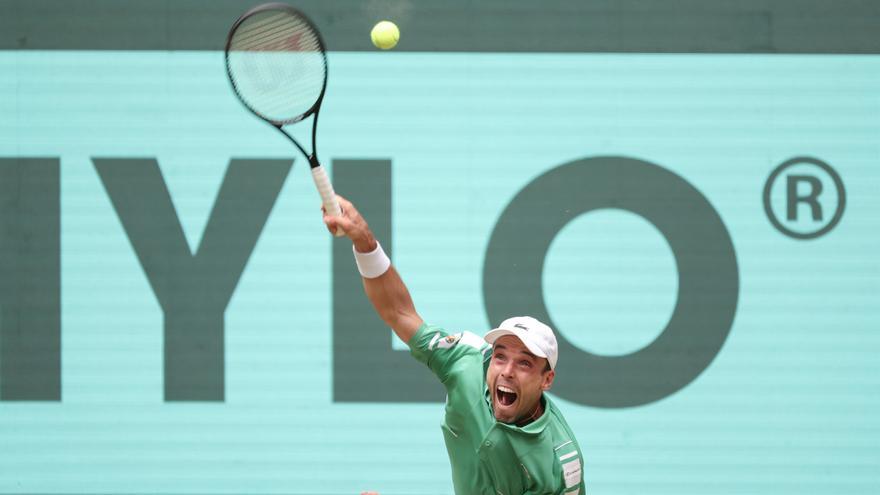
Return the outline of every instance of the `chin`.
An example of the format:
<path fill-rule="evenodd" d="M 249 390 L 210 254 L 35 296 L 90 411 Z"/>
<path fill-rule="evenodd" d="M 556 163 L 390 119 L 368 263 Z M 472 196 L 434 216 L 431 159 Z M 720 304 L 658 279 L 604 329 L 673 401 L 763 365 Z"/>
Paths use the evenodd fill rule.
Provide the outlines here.
<path fill-rule="evenodd" d="M 500 412 L 496 409 L 493 413 L 495 419 L 500 422 L 505 423 L 511 424 L 515 422 L 516 417 L 513 413 L 507 414 L 504 412 Z"/>
<path fill-rule="evenodd" d="M 495 418 L 497 422 L 508 424 L 513 424 L 512 418 L 505 417 L 499 416 L 496 415 Z"/>

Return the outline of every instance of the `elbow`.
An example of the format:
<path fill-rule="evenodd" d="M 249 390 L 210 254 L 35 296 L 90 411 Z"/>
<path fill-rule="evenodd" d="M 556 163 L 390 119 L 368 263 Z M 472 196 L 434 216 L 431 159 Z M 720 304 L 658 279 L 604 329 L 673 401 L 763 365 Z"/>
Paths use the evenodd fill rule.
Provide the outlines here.
<path fill-rule="evenodd" d="M 397 311 L 390 311 L 380 314 L 381 319 L 385 322 L 388 327 L 392 329 L 395 333 L 403 342 L 408 344 L 413 335 L 417 332 L 418 328 L 422 325 L 423 321 L 413 308 L 409 308 Z"/>

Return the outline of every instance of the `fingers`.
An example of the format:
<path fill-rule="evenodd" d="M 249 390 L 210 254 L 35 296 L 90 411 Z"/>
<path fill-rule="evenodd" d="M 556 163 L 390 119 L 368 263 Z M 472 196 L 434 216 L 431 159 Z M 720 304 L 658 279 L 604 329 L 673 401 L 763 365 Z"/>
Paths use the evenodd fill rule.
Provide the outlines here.
<path fill-rule="evenodd" d="M 359 213 L 352 203 L 340 196 L 337 196 L 337 200 L 339 204 L 343 216 L 354 219 L 358 217 Z"/>
<path fill-rule="evenodd" d="M 357 232 L 357 221 L 344 215 L 340 216 L 333 216 L 324 211 L 323 218 L 325 225 L 331 233 L 335 233 L 339 229 L 346 233 L 352 233 Z"/>
<path fill-rule="evenodd" d="M 357 211 L 352 203 L 340 195 L 336 195 L 336 198 L 343 216 L 354 216 L 350 213 L 356 213 Z M 326 215 L 326 208 L 322 202 L 321 209 Z"/>
<path fill-rule="evenodd" d="M 335 231 L 335 227 L 340 226 L 340 221 L 347 220 L 342 217 L 339 217 L 330 215 L 325 212 L 323 215 L 323 222 L 330 228 L 332 227 Z"/>
<path fill-rule="evenodd" d="M 352 203 L 343 197 L 338 195 L 336 197 L 341 210 L 341 215 L 335 216 L 328 214 L 325 207 L 322 205 L 321 209 L 323 213 L 323 220 L 326 226 L 331 233 L 335 233 L 340 229 L 348 237 L 354 241 L 361 238 L 373 236 L 372 235 L 366 222 Z"/>
<path fill-rule="evenodd" d="M 339 217 L 332 216 L 325 214 L 323 219 L 328 228 L 335 232 L 337 227 L 341 228 L 346 231 L 350 231 L 354 226 L 354 222 L 347 218 L 341 216 Z"/>

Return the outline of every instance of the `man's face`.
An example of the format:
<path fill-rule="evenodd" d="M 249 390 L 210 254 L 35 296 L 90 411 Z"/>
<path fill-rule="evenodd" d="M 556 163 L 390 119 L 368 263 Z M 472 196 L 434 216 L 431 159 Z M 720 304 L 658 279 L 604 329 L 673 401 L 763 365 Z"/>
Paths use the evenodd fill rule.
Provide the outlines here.
<path fill-rule="evenodd" d="M 492 398 L 492 402 L 495 418 L 499 421 L 511 424 L 517 423 L 534 413 L 543 392 L 551 387 L 555 372 L 551 370 L 547 371 L 547 359 L 535 356 L 516 336 L 506 335 L 496 340 L 493 349 L 493 353 L 486 378 Z"/>

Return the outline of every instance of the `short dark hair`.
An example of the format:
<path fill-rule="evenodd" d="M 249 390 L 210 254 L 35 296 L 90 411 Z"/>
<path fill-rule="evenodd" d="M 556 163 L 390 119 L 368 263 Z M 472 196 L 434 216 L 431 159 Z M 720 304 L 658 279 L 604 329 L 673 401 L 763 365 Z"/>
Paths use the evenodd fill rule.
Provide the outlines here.
<path fill-rule="evenodd" d="M 549 360 L 545 360 L 545 367 L 543 371 L 544 372 L 552 371 L 550 370 L 552 369 L 550 365 Z"/>

